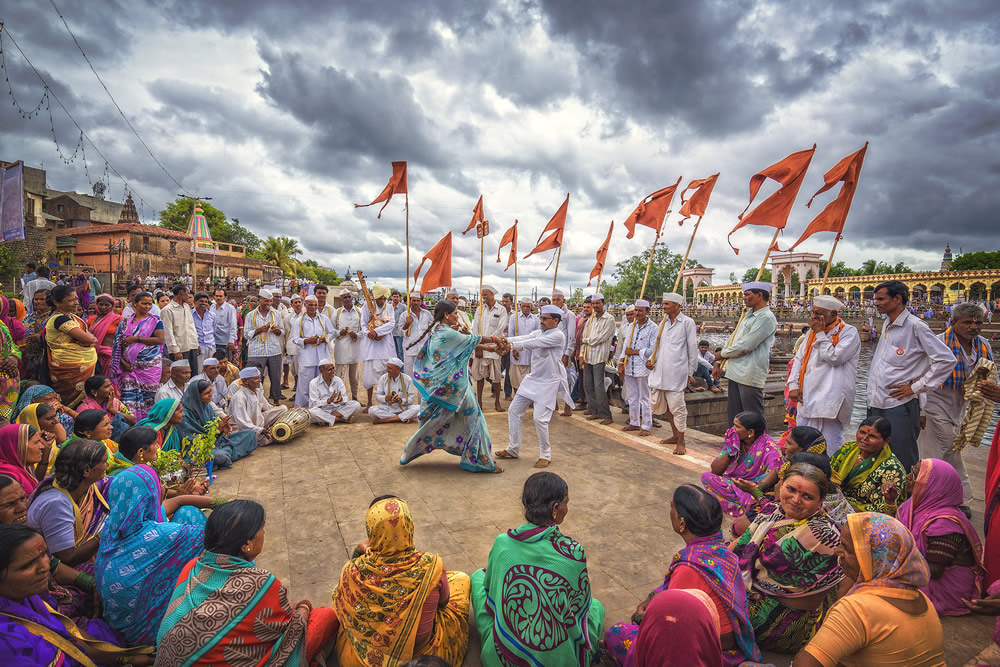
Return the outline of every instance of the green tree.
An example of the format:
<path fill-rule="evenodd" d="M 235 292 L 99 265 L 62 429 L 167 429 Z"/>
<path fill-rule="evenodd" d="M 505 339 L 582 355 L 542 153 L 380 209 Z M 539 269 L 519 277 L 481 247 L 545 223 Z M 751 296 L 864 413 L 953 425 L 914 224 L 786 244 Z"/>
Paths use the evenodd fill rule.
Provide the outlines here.
<path fill-rule="evenodd" d="M 1000 250 L 996 251 L 980 251 L 968 253 L 963 253 L 954 259 L 952 265 L 952 270 L 959 271 L 986 269 L 1000 269 Z"/>
<path fill-rule="evenodd" d="M 683 259 L 682 255 L 671 252 L 665 244 L 656 248 L 643 297 L 655 300 L 663 293 L 672 290 Z M 639 299 L 643 281 L 651 250 L 647 249 L 641 253 L 616 264 L 613 277 L 616 281 L 614 292 L 614 300 L 618 301 Z M 703 265 L 690 257 L 686 267 L 697 268 Z M 609 294 L 602 292 L 607 299 Z"/>
<path fill-rule="evenodd" d="M 847 266 L 843 260 L 835 263 L 831 266 L 829 277 L 846 277 L 856 275 L 856 271 Z M 827 261 L 825 260 L 820 262 L 820 268 L 818 277 L 816 278 L 821 279 L 826 271 Z"/>
<path fill-rule="evenodd" d="M 341 281 L 336 271 L 320 266 L 316 260 L 308 259 L 302 263 L 305 277 L 315 280 L 320 283 L 330 286 L 339 284 Z"/>
<path fill-rule="evenodd" d="M 283 237 L 267 237 L 260 248 L 253 255 L 257 258 L 280 268 L 285 276 L 295 276 L 303 264 L 294 257 L 303 253 L 295 239 Z"/>
<path fill-rule="evenodd" d="M 248 254 L 258 250 L 262 243 L 261 239 L 250 230 L 242 226 L 238 218 L 234 218 L 229 222 L 224 213 L 207 202 L 200 202 L 207 221 L 213 240 L 222 243 L 231 243 L 246 246 Z M 177 231 L 186 232 L 193 209 L 193 199 L 182 197 L 167 205 L 167 207 L 159 212 L 160 226 Z"/>
<path fill-rule="evenodd" d="M 855 275 L 882 275 L 908 273 L 912 272 L 912 268 L 901 262 L 893 265 L 873 259 L 869 259 L 864 262 L 859 270 L 855 272 Z"/>
<path fill-rule="evenodd" d="M 740 282 L 744 283 L 758 280 L 757 275 L 759 268 L 750 268 L 745 271 Z M 765 268 L 760 278 L 761 281 L 768 282 L 772 282 L 772 273 L 770 269 Z"/>

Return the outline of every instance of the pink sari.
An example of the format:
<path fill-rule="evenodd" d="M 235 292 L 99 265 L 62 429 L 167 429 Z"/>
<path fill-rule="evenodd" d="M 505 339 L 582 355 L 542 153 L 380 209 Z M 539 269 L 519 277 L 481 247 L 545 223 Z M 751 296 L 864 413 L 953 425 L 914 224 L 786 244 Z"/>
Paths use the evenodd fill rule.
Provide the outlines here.
<path fill-rule="evenodd" d="M 106 315 L 99 319 L 96 315 L 92 316 L 87 319 L 87 329 L 98 339 L 95 345 L 98 355 L 98 360 L 102 374 L 109 375 L 112 361 L 113 348 L 102 344 L 109 332 L 114 332 L 121 320 L 121 316 L 111 311 Z"/>
<path fill-rule="evenodd" d="M 151 337 L 160 321 L 156 316 L 148 315 L 137 323 L 134 315 L 121 321 L 115 334 L 109 376 L 120 392 L 122 402 L 137 419 L 142 419 L 153 405 L 156 392 L 160 384 L 162 351 L 160 345 L 148 345 L 138 342 L 130 344 L 124 350 L 122 342 L 126 336 Z M 122 359 L 131 365 L 131 371 L 125 371 L 121 365 Z"/>

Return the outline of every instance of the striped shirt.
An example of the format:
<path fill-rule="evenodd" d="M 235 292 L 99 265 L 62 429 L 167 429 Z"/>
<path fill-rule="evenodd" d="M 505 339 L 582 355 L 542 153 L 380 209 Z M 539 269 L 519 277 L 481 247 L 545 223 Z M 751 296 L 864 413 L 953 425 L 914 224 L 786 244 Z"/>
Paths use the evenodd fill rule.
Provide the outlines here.
<path fill-rule="evenodd" d="M 625 375 L 633 377 L 648 377 L 651 371 L 645 365 L 652 355 L 658 332 L 658 326 L 651 321 L 647 319 L 640 327 L 636 322 L 632 333 L 633 323 L 623 327 L 623 337 L 618 346 L 620 350 L 619 359 L 625 360 Z M 628 347 L 639 351 L 639 355 L 626 355 L 625 352 Z M 629 345 L 629 337 L 631 337 L 631 345 Z"/>
<path fill-rule="evenodd" d="M 272 308 L 265 314 L 261 313 L 259 308 L 248 313 L 244 322 L 245 337 L 248 341 L 248 358 L 279 356 L 282 354 L 282 336 L 268 329 L 258 335 L 254 335 L 256 329 L 265 325 L 277 327 L 283 330 L 283 323 L 280 313 Z"/>
<path fill-rule="evenodd" d="M 582 353 L 585 363 L 590 364 L 607 363 L 613 338 L 616 332 L 616 323 L 614 317 L 606 311 L 601 317 L 594 316 L 587 318 L 582 322 L 583 332 L 581 339 Z"/>

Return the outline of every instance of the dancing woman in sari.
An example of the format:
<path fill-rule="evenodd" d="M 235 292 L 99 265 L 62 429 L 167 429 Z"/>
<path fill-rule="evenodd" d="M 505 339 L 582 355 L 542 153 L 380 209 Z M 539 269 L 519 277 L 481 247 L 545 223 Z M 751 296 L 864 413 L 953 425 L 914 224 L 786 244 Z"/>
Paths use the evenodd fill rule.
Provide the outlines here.
<path fill-rule="evenodd" d="M 889 447 L 891 428 L 890 422 L 883 417 L 869 416 L 859 424 L 856 440 L 847 442 L 837 450 L 831 460 L 833 475 L 831 481 L 840 487 L 844 495 L 858 512 L 872 511 L 895 516 L 898 497 L 904 490 L 906 471 Z"/>
<path fill-rule="evenodd" d="M 416 386 L 422 397 L 418 430 L 410 437 L 400 460 L 400 465 L 405 465 L 419 456 L 441 449 L 461 457 L 460 468 L 476 472 L 503 472 L 493 459 L 490 436 L 480 407 L 469 380 L 469 359 L 476 349 L 489 349 L 483 343 L 497 343 L 500 339 L 460 333 L 452 328 L 458 324 L 457 305 L 448 301 L 441 301 L 435 307 L 434 318 L 428 329 L 430 333 L 414 362 L 414 377 Z M 424 340 L 425 331 L 418 340 Z"/>
<path fill-rule="evenodd" d="M 108 294 L 102 294 L 96 298 L 96 314 L 87 319 L 88 330 L 94 335 L 97 341 L 95 345 L 98 355 L 99 372 L 106 375 L 110 372 L 112 354 L 113 350 L 113 341 L 117 327 L 122 318 L 119 314 L 114 312 L 114 299 Z"/>
<path fill-rule="evenodd" d="M 336 614 L 328 607 L 313 608 L 307 599 L 293 606 L 289 604 L 287 590 L 273 574 L 257 566 L 255 560 L 263 549 L 265 536 L 265 513 L 262 506 L 251 500 L 237 500 L 213 512 L 205 527 L 204 552 L 184 566 L 157 634 L 157 659 L 166 665 L 188 665 L 201 664 L 253 667 L 264 664 L 306 667 L 319 650 L 335 638 L 338 625 Z"/>
<path fill-rule="evenodd" d="M 48 348 L 49 360 L 48 364 L 53 389 L 59 393 L 62 404 L 75 405 L 84 398 L 83 387 L 85 380 L 93 375 L 97 360 L 97 353 L 94 346 L 98 340 L 86 329 L 86 323 L 76 313 L 78 302 L 76 293 L 71 287 L 64 285 L 57 285 L 51 292 L 48 298 L 54 313 L 46 323 L 45 338 Z"/>
<path fill-rule="evenodd" d="M 732 427 L 726 431 L 722 453 L 711 464 L 711 470 L 702 474 L 701 482 L 707 490 L 717 496 L 724 511 L 734 517 L 742 515 L 755 501 L 754 496 L 738 484 L 743 481 L 759 484 L 772 472 L 776 473 L 781 467 L 782 455 L 777 446 L 766 432 L 766 423 L 763 415 L 755 412 L 743 412 L 734 417 Z"/>
<path fill-rule="evenodd" d="M 152 295 L 141 291 L 133 299 L 134 314 L 119 323 L 112 346 L 113 350 L 108 375 L 120 390 L 122 401 L 137 419 L 142 419 L 153 405 L 162 374 L 162 346 L 164 339 L 163 325 L 159 318 L 149 313 L 152 306 Z"/>

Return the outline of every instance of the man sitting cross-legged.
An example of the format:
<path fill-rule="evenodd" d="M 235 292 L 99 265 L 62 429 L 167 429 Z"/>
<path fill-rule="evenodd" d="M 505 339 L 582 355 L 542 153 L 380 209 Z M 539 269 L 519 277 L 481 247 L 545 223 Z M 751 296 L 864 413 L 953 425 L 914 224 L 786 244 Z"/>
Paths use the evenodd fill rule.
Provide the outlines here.
<path fill-rule="evenodd" d="M 240 387 L 230 398 L 230 414 L 235 424 L 235 430 L 252 430 L 256 432 L 258 445 L 266 445 L 272 442 L 271 426 L 289 409 L 285 405 L 271 406 L 266 400 L 262 392 L 258 392 L 261 385 L 261 373 L 259 367 L 249 365 L 240 371 Z"/>
<path fill-rule="evenodd" d="M 413 380 L 401 373 L 404 364 L 399 358 L 393 358 L 387 361 L 386 373 L 380 377 L 376 392 L 376 403 L 368 410 L 374 424 L 397 422 L 407 423 L 419 415 L 420 406 L 417 402 L 415 386 Z"/>
<path fill-rule="evenodd" d="M 355 400 L 346 400 L 347 391 L 346 386 L 342 379 L 336 375 L 336 366 L 331 358 L 327 357 L 318 361 L 319 375 L 311 380 L 308 387 L 309 411 L 312 416 L 312 422 L 324 425 L 332 425 L 338 422 L 350 422 L 355 414 L 361 409 L 361 403 Z"/>

